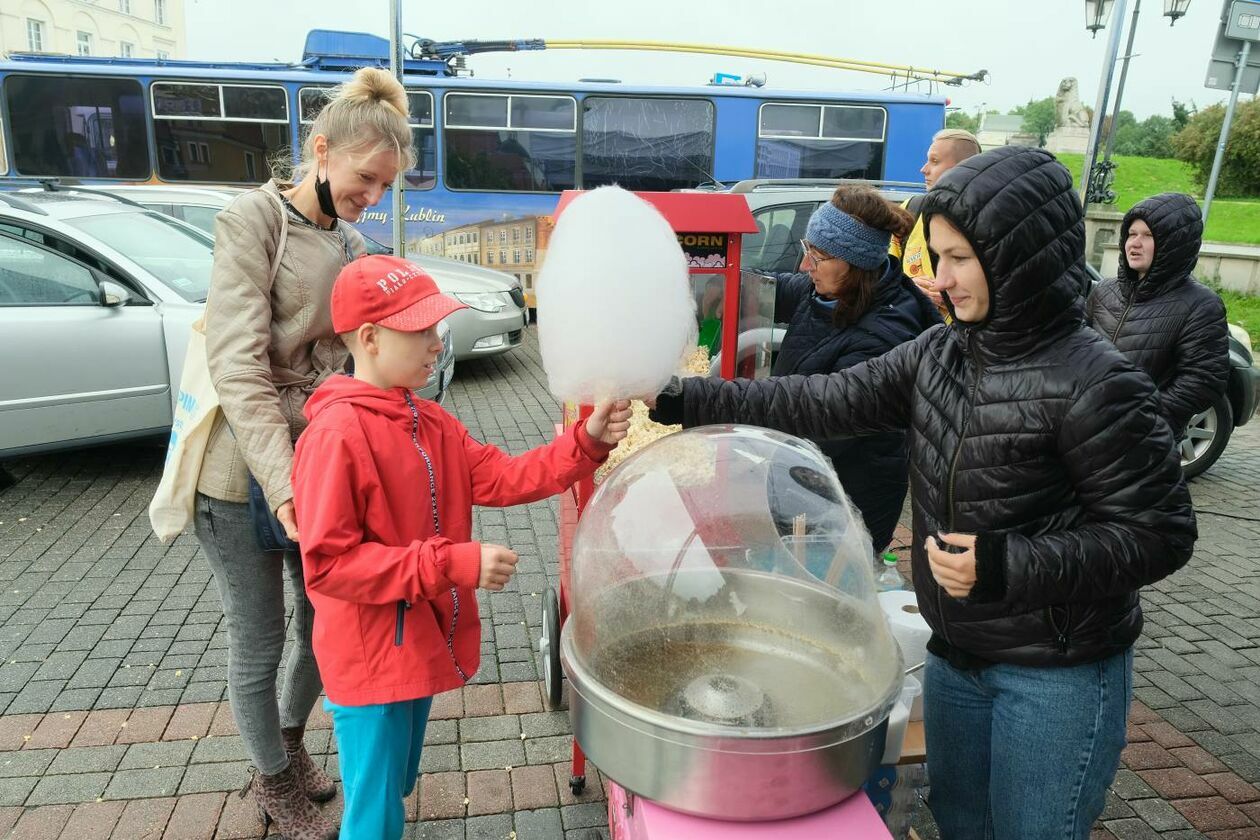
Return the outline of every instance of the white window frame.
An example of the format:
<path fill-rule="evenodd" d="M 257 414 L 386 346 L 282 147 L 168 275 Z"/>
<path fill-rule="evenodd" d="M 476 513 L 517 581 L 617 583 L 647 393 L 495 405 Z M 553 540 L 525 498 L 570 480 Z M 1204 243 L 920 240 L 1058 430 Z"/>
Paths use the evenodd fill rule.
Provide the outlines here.
<path fill-rule="evenodd" d="M 44 52 L 44 26 L 45 22 L 39 19 L 31 18 L 26 18 L 26 27 L 28 47 L 31 52 Z"/>
<path fill-rule="evenodd" d="M 428 90 L 408 88 L 405 92 L 409 95 L 422 95 L 427 97 L 429 101 L 430 118 L 428 122 L 419 121 L 412 114 L 408 114 L 408 124 L 412 127 L 431 129 L 435 127 L 433 116 L 435 104 L 432 92 Z M 309 85 L 299 88 L 297 104 L 299 112 L 299 125 L 313 125 L 314 120 L 305 119 L 302 115 L 302 110 L 301 106 L 303 93 L 309 91 L 334 91 L 334 86 Z"/>
<path fill-rule="evenodd" d="M 577 133 L 577 110 L 575 97 L 561 94 L 521 94 L 469 92 L 459 91 L 444 94 L 444 107 L 451 97 L 481 97 L 501 99 L 508 99 L 507 104 L 505 125 L 488 126 L 466 125 L 450 122 L 448 109 L 444 112 L 445 120 L 444 129 L 491 131 L 515 131 L 549 133 Z M 512 102 L 514 98 L 527 99 L 566 99 L 572 104 L 573 128 L 539 128 L 512 125 Z"/>
<path fill-rule="evenodd" d="M 126 41 L 120 41 L 120 57 L 127 58 L 134 58 L 135 45 L 133 43 Z"/>
<path fill-rule="evenodd" d="M 167 25 L 166 5 L 165 0 L 154 0 L 154 20 L 157 25 Z"/>
<path fill-rule="evenodd" d="M 888 122 L 887 109 L 882 106 L 857 104 L 808 102 L 767 101 L 760 105 L 758 111 L 757 139 L 817 141 L 818 140 L 886 143 Z M 881 134 L 878 139 L 866 137 L 823 135 L 823 127 L 825 120 L 825 113 L 827 108 L 840 109 L 838 108 L 880 111 L 882 115 Z M 764 109 L 768 106 L 810 108 L 818 109 L 818 120 L 814 136 L 778 133 L 766 133 L 763 129 Z"/>
<path fill-rule="evenodd" d="M 221 84 L 210 82 L 176 81 L 159 80 L 149 84 L 150 106 L 150 113 L 155 120 L 186 121 L 219 121 L 289 125 L 289 104 L 287 92 L 282 86 L 271 84 Z M 219 88 L 219 116 L 161 115 L 157 113 L 155 105 L 155 87 L 160 86 L 179 86 L 214 87 Z M 285 117 L 271 119 L 224 116 L 224 88 L 266 88 L 280 91 L 283 95 Z"/>
<path fill-rule="evenodd" d="M 84 30 L 76 30 L 76 55 L 81 56 L 92 56 L 92 44 L 93 40 L 92 33 Z"/>
<path fill-rule="evenodd" d="M 131 0 L 119 0 L 119 9 L 120 13 L 130 15 L 132 15 Z"/>

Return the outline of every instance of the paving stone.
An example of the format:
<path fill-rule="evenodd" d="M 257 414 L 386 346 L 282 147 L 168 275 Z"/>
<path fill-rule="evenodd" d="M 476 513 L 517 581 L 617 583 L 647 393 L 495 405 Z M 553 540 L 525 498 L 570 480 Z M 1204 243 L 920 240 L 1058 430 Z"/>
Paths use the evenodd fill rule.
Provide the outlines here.
<path fill-rule="evenodd" d="M 607 814 L 607 806 L 601 802 L 565 805 L 560 809 L 563 825 L 567 829 L 595 827 L 606 824 Z"/>
<path fill-rule="evenodd" d="M 25 776 L 40 776 L 46 771 L 51 763 L 58 755 L 59 751 L 54 749 L 44 749 L 40 750 L 25 750 L 0 753 L 0 778 L 9 778 Z"/>
<path fill-rule="evenodd" d="M 156 769 L 161 767 L 184 766 L 188 763 L 196 743 L 190 741 L 176 742 L 141 743 L 129 745 L 125 754 L 119 765 L 118 770 L 139 769 Z"/>
<path fill-rule="evenodd" d="M 468 805 L 467 816 L 477 816 L 507 812 L 513 809 L 512 788 L 509 773 L 506 769 L 471 771 L 466 777 Z"/>
<path fill-rule="evenodd" d="M 423 820 L 439 820 L 455 818 L 462 818 L 465 814 L 465 774 L 458 772 L 443 772 L 441 773 L 425 773 L 420 788 L 419 813 Z"/>
<path fill-rule="evenodd" d="M 501 840 L 508 838 L 513 829 L 513 814 L 498 814 L 497 815 L 470 817 L 464 820 L 465 836 L 468 840 Z"/>
<path fill-rule="evenodd" d="M 69 746 L 78 729 L 86 718 L 88 712 L 64 712 L 66 713 L 47 714 L 32 734 L 30 740 L 25 743 L 24 749 L 61 748 Z"/>
<path fill-rule="evenodd" d="M 115 828 L 115 836 L 132 840 L 159 840 L 162 836 L 168 820 L 175 806 L 176 800 L 172 797 L 156 799 L 139 799 L 127 802 L 123 812 Z"/>
<path fill-rule="evenodd" d="M 1202 798 L 1173 801 L 1173 806 L 1197 829 L 1204 832 L 1226 829 L 1249 827 L 1252 823 L 1246 816 L 1220 796 Z"/>
<path fill-rule="evenodd" d="M 124 802 L 87 802 L 77 806 L 64 827 L 61 836 L 65 840 L 108 840 L 125 807 Z"/>
<path fill-rule="evenodd" d="M 529 765 L 513 768 L 510 773 L 513 798 L 513 806 L 517 811 L 553 808 L 559 804 L 555 776 L 552 767 L 548 765 Z"/>
<path fill-rule="evenodd" d="M 200 704 L 182 705 L 176 707 L 162 736 L 162 740 L 170 741 L 193 738 L 200 738 L 206 736 L 217 709 L 217 703 L 202 703 Z"/>
<path fill-rule="evenodd" d="M 219 818 L 215 840 L 251 840 L 262 837 L 264 833 L 262 821 L 259 817 L 256 801 L 252 792 L 243 798 L 231 793 L 226 796 L 223 810 Z"/>
<path fill-rule="evenodd" d="M 102 772 L 111 773 L 117 768 L 127 748 L 121 745 L 111 746 L 87 747 L 59 750 L 57 756 L 46 771 L 50 774 Z"/>
<path fill-rule="evenodd" d="M 240 736 L 227 736 L 223 737 L 208 737 L 197 740 L 191 758 L 192 763 L 208 763 L 234 761 L 248 761 L 249 757 Z"/>
<path fill-rule="evenodd" d="M 504 684 L 502 688 L 505 710 L 509 714 L 524 714 L 544 711 L 543 707 L 541 691 L 537 682 L 516 682 Z"/>
<path fill-rule="evenodd" d="M 240 790 L 249 778 L 247 761 L 210 764 L 194 764 L 187 767 L 184 773 L 179 790 L 180 795 L 217 791 L 231 791 Z"/>
<path fill-rule="evenodd" d="M 1206 775 L 1202 778 L 1207 782 L 1229 802 L 1236 805 L 1246 803 L 1260 801 L 1260 789 L 1231 772 L 1225 772 Z"/>
<path fill-rule="evenodd" d="M 186 796 L 180 796 L 170 817 L 164 835 L 164 840 L 213 840 L 225 798 L 225 793 L 203 793 Z"/>
<path fill-rule="evenodd" d="M 7 715 L 0 717 L 0 750 L 7 751 L 20 749 L 27 743 L 28 737 L 32 735 L 43 718 L 43 714 L 26 714 L 24 715 Z"/>
<path fill-rule="evenodd" d="M 1122 760 L 1126 766 L 1135 771 L 1170 768 L 1180 765 L 1180 761 L 1168 751 L 1153 742 L 1127 745 L 1122 752 Z"/>
<path fill-rule="evenodd" d="M 160 740 L 165 730 L 173 712 L 173 708 L 166 706 L 136 709 L 132 712 L 118 736 L 115 743 L 127 743 L 152 742 Z"/>
<path fill-rule="evenodd" d="M 1167 802 L 1161 799 L 1143 799 L 1129 802 L 1133 811 L 1152 828 L 1159 832 L 1191 828 L 1189 822 L 1175 809 Z"/>
<path fill-rule="evenodd" d="M 424 741 L 424 745 L 443 744 L 449 744 L 459 742 L 458 722 L 454 720 L 430 720 L 426 727 Z"/>
<path fill-rule="evenodd" d="M 73 805 L 50 805 L 27 810 L 15 825 L 10 836 L 15 840 L 56 840 L 73 812 Z"/>
<path fill-rule="evenodd" d="M 466 840 L 465 823 L 464 819 L 453 819 L 440 821 L 427 821 L 420 823 L 416 826 L 418 840 Z"/>
<path fill-rule="evenodd" d="M 466 771 L 489 769 L 504 769 L 526 763 L 525 748 L 520 739 L 505 741 L 494 741 L 460 745 L 460 759 L 462 769 Z"/>
<path fill-rule="evenodd" d="M 1202 747 L 1196 746 L 1180 748 L 1175 748 L 1169 751 L 1194 772 L 1200 775 L 1223 772 L 1228 768 Z"/>
<path fill-rule="evenodd" d="M 504 715 L 503 698 L 499 684 L 491 685 L 468 685 L 463 690 L 463 705 L 465 717 Z"/>
<path fill-rule="evenodd" d="M 557 711 L 523 715 L 521 719 L 521 730 L 529 738 L 535 738 L 568 734 L 570 730 L 569 717 L 567 712 Z"/>
<path fill-rule="evenodd" d="M 1157 743 L 1166 749 L 1194 746 L 1194 741 L 1170 724 L 1165 722 L 1153 722 L 1143 725 L 1143 730 Z"/>
<path fill-rule="evenodd" d="M 41 778 L 26 801 L 26 805 L 31 806 L 86 802 L 92 801 L 101 796 L 112 776 L 107 771 L 96 773 L 78 773 L 70 775 L 46 775 Z"/>
<path fill-rule="evenodd" d="M 169 797 L 176 793 L 184 773 L 184 767 L 163 767 L 156 769 L 145 769 L 125 770 L 115 773 L 104 793 L 105 799 L 132 799 L 148 797 Z"/>
<path fill-rule="evenodd" d="M 518 811 L 514 816 L 515 832 L 515 840 L 553 840 L 562 836 L 563 827 L 560 809 L 552 807 L 543 809 Z"/>
<path fill-rule="evenodd" d="M 1162 798 L 1170 800 L 1212 796 L 1217 794 L 1215 788 L 1198 775 L 1184 767 L 1138 771 L 1140 775 Z"/>
<path fill-rule="evenodd" d="M 1105 824 L 1107 830 L 1118 840 L 1160 840 L 1160 835 L 1143 820 L 1136 818 L 1131 818 L 1109 822 Z"/>

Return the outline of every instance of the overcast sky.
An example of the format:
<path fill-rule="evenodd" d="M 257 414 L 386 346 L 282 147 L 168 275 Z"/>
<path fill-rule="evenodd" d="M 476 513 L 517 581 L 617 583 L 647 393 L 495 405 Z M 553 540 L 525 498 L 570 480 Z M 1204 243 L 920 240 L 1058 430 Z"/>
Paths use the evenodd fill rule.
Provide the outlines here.
<path fill-rule="evenodd" d="M 799 0 L 786 3 L 763 0 L 636 0 L 608 3 L 531 0 L 434 3 L 404 0 L 404 31 L 437 40 L 526 38 L 678 41 L 808 53 L 966 72 L 988 69 L 991 82 L 942 90 L 964 110 L 1001 109 L 1053 94 L 1063 76 L 1078 77 L 1083 103 L 1094 106 L 1108 31 L 1092 40 L 1084 27 L 1085 0 Z M 585 77 L 614 77 L 628 83 L 703 84 L 716 72 L 765 73 L 772 88 L 880 90 L 889 83 L 882 77 L 766 61 L 709 56 L 656 53 L 557 50 L 546 52 L 480 55 L 469 59 L 477 77 L 565 81 Z M 388 0 L 186 0 L 189 57 L 198 59 L 295 61 L 300 58 L 305 32 L 316 27 L 388 34 Z M 1221 10 L 1221 0 L 1191 0 L 1189 14 L 1170 29 L 1160 0 L 1144 1 L 1123 105 L 1141 118 L 1154 113 L 1169 114 L 1171 97 L 1203 105 L 1223 100 L 1226 93 L 1207 89 L 1203 84 Z"/>

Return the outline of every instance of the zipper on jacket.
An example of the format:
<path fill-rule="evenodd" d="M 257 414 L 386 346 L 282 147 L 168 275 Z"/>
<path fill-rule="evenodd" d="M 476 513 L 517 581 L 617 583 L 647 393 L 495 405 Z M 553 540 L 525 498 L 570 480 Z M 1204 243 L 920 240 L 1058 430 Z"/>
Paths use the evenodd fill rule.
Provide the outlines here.
<path fill-rule="evenodd" d="M 959 433 L 958 443 L 951 463 L 947 485 L 948 523 L 949 532 L 953 533 L 955 529 L 955 510 L 954 489 L 956 472 L 967 430 L 975 405 L 978 394 L 978 386 L 983 373 L 983 362 L 975 351 L 972 332 L 969 328 L 965 334 L 965 342 L 968 354 L 974 359 L 975 369 L 967 407 Z M 936 596 L 938 613 L 941 617 L 941 627 L 947 643 L 952 644 L 949 637 L 948 626 L 943 613 L 943 587 L 938 583 L 936 589 Z"/>
<path fill-rule="evenodd" d="M 397 605 L 397 610 L 395 634 L 394 645 L 401 648 L 403 641 L 403 637 L 405 614 L 406 610 L 411 609 L 411 604 L 405 600 L 400 600 Z"/>
<path fill-rule="evenodd" d="M 1111 338 L 1112 344 L 1115 344 L 1121 329 L 1136 299 L 1136 284 L 1129 296 L 1128 300 Z"/>
<path fill-rule="evenodd" d="M 1055 642 L 1061 653 L 1066 654 L 1070 643 L 1070 639 L 1068 632 L 1070 629 L 1071 615 L 1070 604 L 1065 606 L 1065 626 L 1061 628 L 1055 619 L 1052 606 L 1046 607 L 1047 616 L 1051 627 L 1055 635 Z"/>
<path fill-rule="evenodd" d="M 419 416 L 410 392 L 405 390 L 403 395 L 412 416 L 411 437 L 413 445 L 422 458 L 427 470 L 431 503 L 431 510 L 435 535 L 441 533 L 438 509 L 435 473 L 431 459 L 418 440 L 418 430 Z M 452 619 L 446 640 L 446 644 L 453 666 L 462 680 L 467 683 L 470 678 L 458 663 L 453 646 L 454 637 L 456 632 L 460 609 L 459 599 L 456 587 L 451 587 L 449 591 L 452 599 L 453 607 Z M 402 609 L 400 606 L 398 627 L 401 629 Z"/>

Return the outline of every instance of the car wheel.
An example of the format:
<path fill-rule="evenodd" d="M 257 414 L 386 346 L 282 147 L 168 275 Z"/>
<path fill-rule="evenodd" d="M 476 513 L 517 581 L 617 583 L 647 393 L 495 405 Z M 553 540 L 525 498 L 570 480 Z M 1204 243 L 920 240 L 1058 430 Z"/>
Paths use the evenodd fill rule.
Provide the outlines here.
<path fill-rule="evenodd" d="M 1223 452 L 1233 431 L 1232 408 L 1226 396 L 1222 394 L 1217 396 L 1207 409 L 1193 416 L 1179 445 L 1184 474 L 1187 479 L 1195 478 L 1210 468 Z"/>
<path fill-rule="evenodd" d="M 544 694 L 548 709 L 554 710 L 560 708 L 562 688 L 562 673 L 560 661 L 560 618 L 559 601 L 555 589 L 549 588 L 544 595 L 542 613 L 542 631 L 539 646 L 542 656 Z"/>

